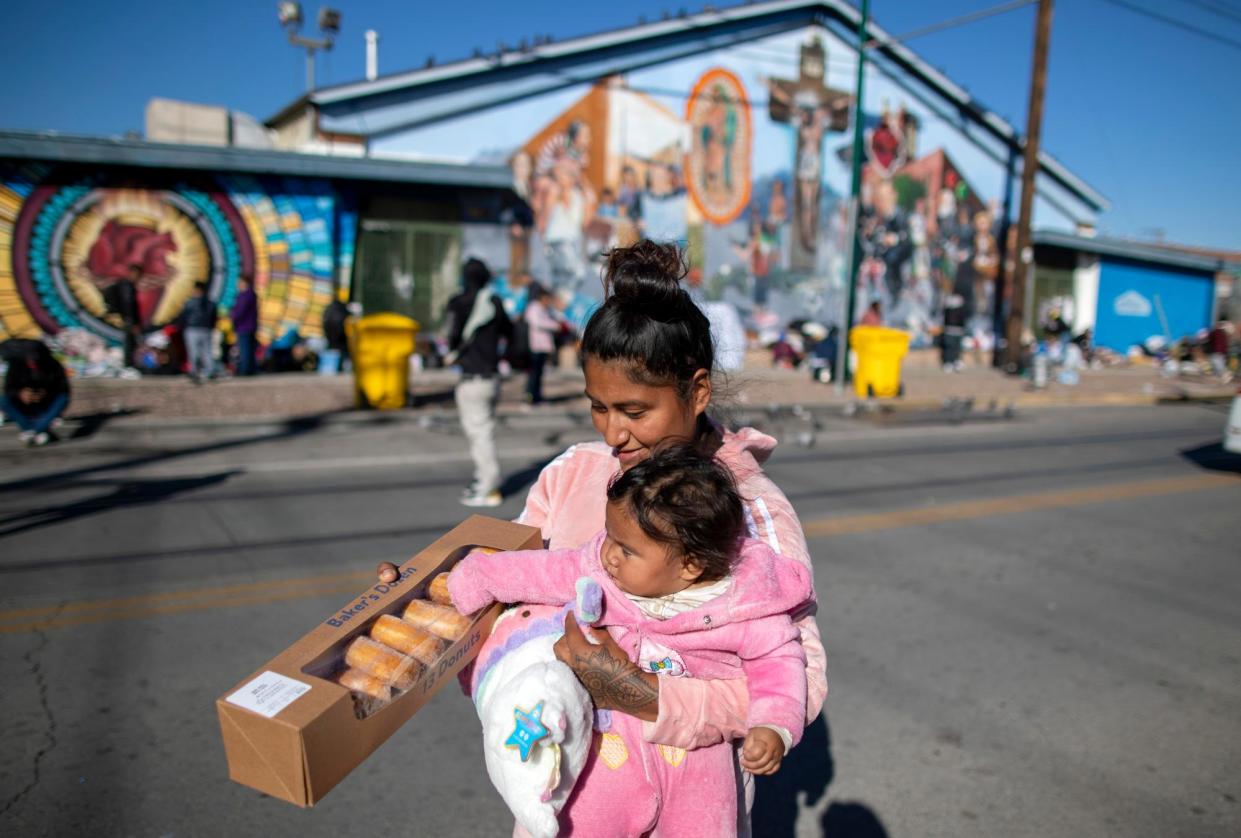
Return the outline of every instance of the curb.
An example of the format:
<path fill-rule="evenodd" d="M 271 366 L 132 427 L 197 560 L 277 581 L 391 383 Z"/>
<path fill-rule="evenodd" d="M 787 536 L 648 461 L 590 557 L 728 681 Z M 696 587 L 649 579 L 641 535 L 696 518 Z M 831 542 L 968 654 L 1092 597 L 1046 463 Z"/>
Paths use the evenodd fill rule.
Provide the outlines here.
<path fill-rule="evenodd" d="M 737 415 L 784 412 L 833 415 L 845 418 L 886 413 L 947 412 L 956 410 L 981 415 L 998 410 L 1054 408 L 1135 407 L 1197 403 L 1227 404 L 1233 395 L 1105 393 L 1091 395 L 1024 393 L 1012 396 L 979 396 L 921 397 L 869 401 L 857 399 L 813 404 L 791 401 L 731 405 L 726 412 Z M 388 411 L 373 411 L 353 408 L 325 413 L 276 414 L 218 417 L 171 417 L 128 420 L 119 412 L 115 421 L 105 420 L 93 436 L 153 431 L 192 431 L 294 426 L 312 424 L 324 427 L 392 425 L 414 425 L 426 428 L 458 424 L 456 408 L 436 406 Z M 528 411 L 513 407 L 499 409 L 496 416 L 504 426 L 518 428 L 584 427 L 590 424 L 590 411 L 580 407 L 557 407 Z M 66 426 L 81 427 L 82 421 L 72 417 L 66 419 Z"/>

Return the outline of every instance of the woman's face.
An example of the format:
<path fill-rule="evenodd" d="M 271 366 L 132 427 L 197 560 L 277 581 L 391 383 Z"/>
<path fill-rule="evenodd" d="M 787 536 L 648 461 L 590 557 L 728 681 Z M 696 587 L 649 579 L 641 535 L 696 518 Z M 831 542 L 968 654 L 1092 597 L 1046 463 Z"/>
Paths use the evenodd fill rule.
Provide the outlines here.
<path fill-rule="evenodd" d="M 696 373 L 687 399 L 682 399 L 673 385 L 658 386 L 636 383 L 629 377 L 626 363 L 619 361 L 602 362 L 588 357 L 584 366 L 586 394 L 591 404 L 592 422 L 606 443 L 612 447 L 622 469 L 627 469 L 649 455 L 652 448 L 667 439 L 691 440 L 695 435 L 699 416 L 705 412 L 711 397 L 710 375 L 704 369 Z"/>

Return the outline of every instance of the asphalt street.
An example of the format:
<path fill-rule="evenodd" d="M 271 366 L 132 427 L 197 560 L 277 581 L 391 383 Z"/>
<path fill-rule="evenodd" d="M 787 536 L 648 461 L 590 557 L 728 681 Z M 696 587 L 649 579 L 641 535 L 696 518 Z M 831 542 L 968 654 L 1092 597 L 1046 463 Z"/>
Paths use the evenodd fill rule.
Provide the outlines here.
<path fill-rule="evenodd" d="M 950 422 L 935 414 L 846 419 L 756 412 L 753 417 L 785 440 L 768 471 L 790 497 L 810 536 L 831 687 L 826 710 L 774 780 L 760 785 L 755 834 L 782 836 L 1228 836 L 1241 834 L 1241 459 L 1219 449 L 1226 410 L 1218 405 L 1044 410 Z M 12 835 L 173 836 L 508 835 L 512 819 L 486 779 L 473 705 L 449 687 L 313 809 L 302 810 L 229 782 L 213 701 L 367 585 L 379 560 L 402 561 L 467 516 L 455 498 L 471 474 L 464 442 L 450 421 L 406 416 L 109 431 L 38 451 L 19 449 L 11 426 L 0 430 L 0 611 L 4 759 L 0 761 L 0 833 Z M 501 432 L 509 498 L 494 514 L 513 518 L 535 473 L 569 443 L 594 435 L 586 422 L 549 413 L 514 417 Z"/>

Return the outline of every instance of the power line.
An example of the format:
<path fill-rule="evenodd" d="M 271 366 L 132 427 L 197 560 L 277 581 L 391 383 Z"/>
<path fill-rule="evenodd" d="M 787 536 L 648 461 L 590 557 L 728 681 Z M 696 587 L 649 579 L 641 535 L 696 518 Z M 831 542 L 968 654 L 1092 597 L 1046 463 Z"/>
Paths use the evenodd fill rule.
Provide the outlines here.
<path fill-rule="evenodd" d="M 1214 14 L 1236 21 L 1241 22 L 1241 13 L 1226 6 L 1216 3 L 1208 2 L 1208 0 L 1183 0 L 1183 1 L 1204 9 Z"/>
<path fill-rule="evenodd" d="M 1241 51 L 1241 41 L 1226 38 L 1183 22 L 1177 19 L 1154 12 L 1121 0 L 1103 0 L 1103 1 L 1153 19 L 1163 23 L 1217 42 Z"/>
<path fill-rule="evenodd" d="M 867 44 L 868 48 L 879 47 L 906 41 L 932 33 L 981 20 L 993 16 L 1018 9 L 1034 4 L 1038 0 L 1014 0 L 1014 1 L 974 12 L 934 24 L 896 36 L 880 39 L 871 39 Z"/>

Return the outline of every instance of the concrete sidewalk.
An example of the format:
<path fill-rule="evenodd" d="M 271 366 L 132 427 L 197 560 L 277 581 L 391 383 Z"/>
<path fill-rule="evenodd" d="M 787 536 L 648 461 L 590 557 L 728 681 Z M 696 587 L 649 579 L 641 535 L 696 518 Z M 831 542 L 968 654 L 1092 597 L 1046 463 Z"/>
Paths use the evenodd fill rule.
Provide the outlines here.
<path fill-rule="evenodd" d="M 352 375 L 324 376 L 306 373 L 289 373 L 217 381 L 195 386 L 183 377 L 148 377 L 134 381 L 111 379 L 78 379 L 72 382 L 73 398 L 66 420 L 89 423 L 107 422 L 110 428 L 267 422 L 315 415 L 345 422 L 375 417 L 375 413 L 355 409 Z M 977 362 L 954 374 L 943 373 L 933 352 L 913 352 L 903 364 L 904 398 L 877 401 L 883 410 L 930 409 L 971 400 L 976 407 L 1040 407 L 1156 404 L 1163 401 L 1230 399 L 1237 389 L 1208 378 L 1165 378 L 1153 367 L 1143 366 L 1085 371 L 1076 387 L 1054 384 L 1035 392 L 1027 380 L 1008 376 Z M 829 412 L 851 413 L 862 402 L 853 393 L 811 381 L 806 370 L 778 370 L 764 364 L 765 354 L 752 353 L 746 368 L 725 377 L 724 403 L 741 410 L 796 406 Z M 502 382 L 501 415 L 585 413 L 582 373 L 576 368 L 548 370 L 544 388 L 550 404 L 534 410 L 523 405 L 524 375 L 518 373 Z M 429 370 L 411 377 L 412 407 L 382 414 L 394 421 L 413 420 L 430 415 L 456 414 L 452 394 L 457 375 L 450 370 Z"/>

